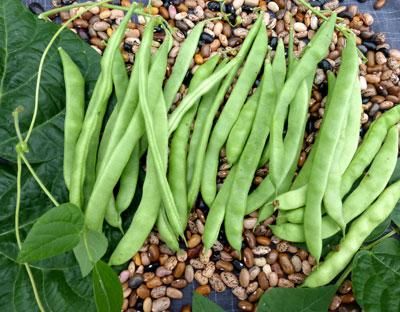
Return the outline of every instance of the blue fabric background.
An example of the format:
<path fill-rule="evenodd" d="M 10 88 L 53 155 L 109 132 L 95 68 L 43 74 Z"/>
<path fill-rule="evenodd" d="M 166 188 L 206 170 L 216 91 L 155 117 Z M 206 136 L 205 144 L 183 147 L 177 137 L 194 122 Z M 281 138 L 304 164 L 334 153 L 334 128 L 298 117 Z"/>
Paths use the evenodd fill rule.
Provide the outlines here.
<path fill-rule="evenodd" d="M 387 42 L 394 48 L 400 49 L 400 0 L 387 0 L 386 6 L 382 9 L 377 11 L 373 9 L 374 0 L 370 0 L 365 3 L 360 3 L 355 0 L 346 0 L 342 3 L 347 5 L 354 4 L 358 5 L 361 11 L 370 13 L 374 18 L 375 22 L 373 26 L 374 31 L 379 32 L 384 32 L 387 38 Z M 232 295 L 230 291 L 226 291 L 217 295 L 214 291 L 210 294 L 209 298 L 220 305 L 225 311 L 239 311 L 237 307 L 237 299 Z M 193 290 L 198 286 L 194 283 L 185 288 L 184 294 L 185 293 L 183 300 L 174 300 L 171 309 L 173 311 L 180 311 L 181 307 L 191 303 L 191 295 Z M 51 0 L 22 0 L 26 3 L 37 2 L 42 4 L 45 9 L 51 9 Z"/>

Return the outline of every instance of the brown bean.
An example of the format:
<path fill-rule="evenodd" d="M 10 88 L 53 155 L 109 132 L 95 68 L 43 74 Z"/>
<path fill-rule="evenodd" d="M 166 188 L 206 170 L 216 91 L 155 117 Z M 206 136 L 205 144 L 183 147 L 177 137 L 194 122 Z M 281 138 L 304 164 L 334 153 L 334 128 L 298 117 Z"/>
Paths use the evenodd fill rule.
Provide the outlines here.
<path fill-rule="evenodd" d="M 158 276 L 157 276 L 153 278 L 146 283 L 146 286 L 150 289 L 155 288 L 162 285 L 163 284 L 161 280 Z"/>
<path fill-rule="evenodd" d="M 155 273 L 151 272 L 147 272 L 143 274 L 143 278 L 144 282 L 148 282 L 149 281 L 155 277 Z"/>
<path fill-rule="evenodd" d="M 341 298 L 341 302 L 345 304 L 353 303 L 355 300 L 354 295 L 351 293 L 347 293 L 349 294 L 342 295 Z"/>
<path fill-rule="evenodd" d="M 191 306 L 190 305 L 186 305 L 182 307 L 181 312 L 191 312 Z"/>
<path fill-rule="evenodd" d="M 216 268 L 214 263 L 213 262 L 209 262 L 206 266 L 202 272 L 202 275 L 208 278 L 209 278 L 214 274 L 215 268 Z"/>
<path fill-rule="evenodd" d="M 151 244 L 148 251 L 150 260 L 152 262 L 154 262 L 158 260 L 160 255 L 159 248 L 157 245 Z"/>
<path fill-rule="evenodd" d="M 183 276 L 186 268 L 186 266 L 184 262 L 178 262 L 177 266 L 175 267 L 174 272 L 173 274 L 175 278 L 179 278 Z"/>
<path fill-rule="evenodd" d="M 279 257 L 279 263 L 282 269 L 285 273 L 289 275 L 294 273 L 294 268 L 287 254 L 280 254 Z"/>
<path fill-rule="evenodd" d="M 232 289 L 232 294 L 238 298 L 239 300 L 243 300 L 247 299 L 247 294 L 245 288 L 241 287 L 242 286 L 238 286 Z"/>
<path fill-rule="evenodd" d="M 177 258 L 174 256 L 172 256 L 168 258 L 164 265 L 165 268 L 170 271 L 173 271 L 176 266 L 178 262 Z"/>
<path fill-rule="evenodd" d="M 184 279 L 177 279 L 171 282 L 171 286 L 178 289 L 181 289 L 186 287 L 188 282 Z"/>
<path fill-rule="evenodd" d="M 257 236 L 256 239 L 256 241 L 259 245 L 266 246 L 270 245 L 271 241 L 267 236 Z"/>
<path fill-rule="evenodd" d="M 202 245 L 200 244 L 195 247 L 196 248 L 191 248 L 187 250 L 187 258 L 190 259 L 198 257 L 202 249 Z"/>
<path fill-rule="evenodd" d="M 169 307 L 171 302 L 169 298 L 167 297 L 163 297 L 154 301 L 152 307 L 152 312 L 157 312 L 166 311 Z"/>
<path fill-rule="evenodd" d="M 209 283 L 213 289 L 217 292 L 221 292 L 225 291 L 226 287 L 219 275 L 220 274 L 214 273 L 210 279 L 209 278 Z"/>
<path fill-rule="evenodd" d="M 253 304 L 248 301 L 244 300 L 240 301 L 239 300 L 238 306 L 241 311 L 253 311 L 253 306 L 254 308 Z"/>
<path fill-rule="evenodd" d="M 225 284 L 227 286 L 231 288 L 238 286 L 239 282 L 238 283 L 238 278 L 233 273 L 227 272 L 222 272 L 221 275 L 220 274 L 222 280 Z"/>
<path fill-rule="evenodd" d="M 243 252 L 243 258 L 245 265 L 249 268 L 251 268 L 254 264 L 254 256 L 250 248 L 245 248 Z"/>
<path fill-rule="evenodd" d="M 249 269 L 249 273 L 250 281 L 252 281 L 256 279 L 261 270 L 260 268 L 255 266 L 256 267 L 253 267 Z"/>
<path fill-rule="evenodd" d="M 139 298 L 144 299 L 148 297 L 150 297 L 150 291 L 146 286 L 142 284 L 143 285 L 141 285 L 136 289 L 136 293 Z"/>
<path fill-rule="evenodd" d="M 248 298 L 248 301 L 253 303 L 259 300 L 259 299 L 262 295 L 264 293 L 263 289 L 259 288 L 257 288 L 257 290 L 251 294 Z"/>
<path fill-rule="evenodd" d="M 192 266 L 191 265 L 187 265 L 185 271 L 185 278 L 188 283 L 191 283 L 193 281 L 194 275 L 194 270 Z"/>
<path fill-rule="evenodd" d="M 270 285 L 272 287 L 276 287 L 278 284 L 278 280 L 279 278 L 276 272 L 270 272 L 272 273 L 268 275 L 269 286 Z"/>
<path fill-rule="evenodd" d="M 151 312 L 152 308 L 152 299 L 149 297 L 145 299 L 143 303 L 143 312 Z"/>
<path fill-rule="evenodd" d="M 188 246 L 189 248 L 193 248 L 197 246 L 201 243 L 201 236 L 197 234 L 194 234 L 188 241 Z"/>
<path fill-rule="evenodd" d="M 194 279 L 201 285 L 206 285 L 208 282 L 208 278 L 202 275 L 202 273 L 199 269 L 198 271 L 196 271 L 194 275 Z"/>
<path fill-rule="evenodd" d="M 165 268 L 166 267 L 161 266 L 156 269 L 156 276 L 161 277 L 163 277 L 171 274 L 173 273 Z"/>
<path fill-rule="evenodd" d="M 300 273 L 296 273 L 288 275 L 288 279 L 292 282 L 296 284 L 302 284 L 304 282 L 305 276 L 304 274 Z"/>
<path fill-rule="evenodd" d="M 256 247 L 256 239 L 252 231 L 248 230 L 247 229 L 244 233 L 244 237 L 247 244 L 252 249 Z"/>
<path fill-rule="evenodd" d="M 172 287 L 168 287 L 166 291 L 166 295 L 169 297 L 173 299 L 182 299 L 183 297 L 183 292 L 177 289 Z"/>
<path fill-rule="evenodd" d="M 167 287 L 163 285 L 152 289 L 151 292 L 151 297 L 153 297 L 155 299 L 161 298 L 161 297 L 165 296 L 167 288 Z"/>
<path fill-rule="evenodd" d="M 276 262 L 279 256 L 279 255 L 278 251 L 274 250 L 273 250 L 267 255 L 266 259 L 268 264 L 272 264 Z"/>
<path fill-rule="evenodd" d="M 225 271 L 229 272 L 233 271 L 233 267 L 232 263 L 228 262 L 229 261 L 218 260 L 216 263 L 216 269 L 218 269 L 222 271 Z"/>
<path fill-rule="evenodd" d="M 339 288 L 339 293 L 341 294 L 345 294 L 349 293 L 352 289 L 352 282 L 350 280 L 346 280 L 346 281 L 342 283 L 342 284 Z"/>
<path fill-rule="evenodd" d="M 242 287 L 247 287 L 249 285 L 250 281 L 250 276 L 249 272 L 247 268 L 243 268 L 240 272 L 239 277 L 239 282 Z"/>
<path fill-rule="evenodd" d="M 174 279 L 174 276 L 172 275 L 167 275 L 169 276 L 162 277 L 161 280 L 163 284 L 168 285 L 172 283 Z"/>
<path fill-rule="evenodd" d="M 202 285 L 198 287 L 194 290 L 201 295 L 206 296 L 210 294 L 211 293 L 211 289 L 209 285 Z"/>
<path fill-rule="evenodd" d="M 266 290 L 269 286 L 269 284 L 267 276 L 265 272 L 260 272 L 260 273 L 257 278 L 258 283 L 261 289 Z"/>
<path fill-rule="evenodd" d="M 294 287 L 294 283 L 284 278 L 279 278 L 278 283 L 278 287 L 287 288 L 292 288 Z"/>

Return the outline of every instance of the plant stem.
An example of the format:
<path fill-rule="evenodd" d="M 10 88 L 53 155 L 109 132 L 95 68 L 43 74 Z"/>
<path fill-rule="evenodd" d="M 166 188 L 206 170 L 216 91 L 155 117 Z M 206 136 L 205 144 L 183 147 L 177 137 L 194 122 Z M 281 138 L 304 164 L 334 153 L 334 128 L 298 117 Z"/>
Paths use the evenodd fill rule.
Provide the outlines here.
<path fill-rule="evenodd" d="M 31 174 L 39 185 L 43 191 L 52 202 L 55 206 L 59 206 L 59 204 L 55 198 L 54 198 L 50 192 L 43 183 L 34 170 L 31 166 L 29 162 L 23 153 L 20 153 L 19 156 L 22 159 L 29 170 Z"/>
<path fill-rule="evenodd" d="M 55 8 L 42 13 L 37 17 L 40 19 L 48 18 L 50 16 L 57 14 L 61 12 L 68 11 L 75 8 L 85 7 L 92 6 L 100 6 L 100 3 L 98 3 L 91 1 L 87 1 L 89 2 L 77 3 L 65 6 Z M 112 1 L 110 0 L 106 1 L 108 2 Z"/>
<path fill-rule="evenodd" d="M 37 115 L 39 104 L 39 96 L 41 79 L 43 71 L 44 62 L 49 51 L 55 41 L 60 34 L 67 26 L 70 23 L 80 16 L 94 7 L 98 6 L 105 3 L 110 0 L 105 0 L 98 3 L 92 4 L 82 11 L 70 18 L 66 23 L 61 26 L 53 36 L 48 44 L 45 49 L 40 60 L 36 85 L 35 91 L 35 95 L 34 108 L 32 119 L 26 136 L 24 142 L 27 144 L 30 137 L 32 133 L 35 123 Z"/>
<path fill-rule="evenodd" d="M 20 251 L 22 245 L 19 230 L 19 217 L 21 198 L 21 179 L 22 167 L 21 158 L 19 154 L 17 156 L 17 194 L 15 210 L 15 234 L 18 247 Z M 24 263 L 24 266 L 27 272 L 32 288 L 36 302 L 40 311 L 45 312 L 45 310 L 40 298 L 39 294 L 31 269 L 27 263 Z"/>
<path fill-rule="evenodd" d="M 373 242 L 367 245 L 362 248 L 364 250 L 369 250 L 371 249 L 378 244 L 387 238 L 388 238 L 396 234 L 397 232 L 394 230 L 392 230 L 380 238 Z"/>

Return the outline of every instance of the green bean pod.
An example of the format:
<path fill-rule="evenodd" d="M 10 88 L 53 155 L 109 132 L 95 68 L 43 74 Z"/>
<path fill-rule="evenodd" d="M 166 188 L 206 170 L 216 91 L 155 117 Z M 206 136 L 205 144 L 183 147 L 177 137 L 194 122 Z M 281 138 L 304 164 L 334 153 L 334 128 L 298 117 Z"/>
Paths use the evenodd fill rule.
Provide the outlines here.
<path fill-rule="evenodd" d="M 360 177 L 371 162 L 381 147 L 383 141 L 384 141 L 388 131 L 392 126 L 400 122 L 400 105 L 398 105 L 383 114 L 371 124 L 363 140 L 350 164 L 346 170 L 342 178 L 341 191 L 341 195 L 343 196 L 347 194 L 356 180 Z"/>
<path fill-rule="evenodd" d="M 80 134 L 76 146 L 72 173 L 71 175 L 70 198 L 70 202 L 81 208 L 85 200 L 83 197 L 85 178 L 90 178 L 89 185 L 89 190 L 91 187 L 90 183 L 94 181 L 95 174 L 98 140 L 100 134 L 102 123 L 109 97 L 112 91 L 112 68 L 115 52 L 118 48 L 123 36 L 128 23 L 134 11 L 135 6 L 131 6 L 125 16 L 118 28 L 111 37 L 105 50 L 101 62 L 101 72 L 97 81 L 90 101 L 87 110 Z"/>
<path fill-rule="evenodd" d="M 317 65 L 325 56 L 329 50 L 336 20 L 336 14 L 332 14 L 328 21 L 323 24 L 312 39 L 306 49 L 302 57 L 296 66 L 296 68 L 285 83 L 279 94 L 277 101 L 276 108 L 274 112 L 272 121 L 270 139 L 271 148 L 270 153 L 270 165 L 272 165 L 272 170 L 275 170 L 274 179 L 279 176 L 279 166 L 281 155 L 284 155 L 284 142 L 283 138 L 284 128 L 286 118 L 289 104 L 291 103 L 297 92 L 299 85 L 299 81 L 303 81 L 306 77 L 310 76 Z M 274 186 L 276 181 L 272 180 Z"/>
<path fill-rule="evenodd" d="M 390 129 L 384 143 L 373 161 L 367 173 L 361 181 L 357 188 L 347 197 L 343 204 L 344 220 L 347 224 L 358 216 L 370 205 L 371 205 L 386 187 L 391 177 L 397 162 L 397 153 L 399 141 L 397 125 Z M 304 229 L 304 225 L 292 224 L 287 223 L 276 226 L 271 226 L 274 234 L 283 239 L 293 242 L 305 242 Z M 328 216 L 322 218 L 322 238 L 325 239 L 337 233 L 340 229 L 336 222 Z"/>
<path fill-rule="evenodd" d="M 229 86 L 227 82 L 232 81 L 236 72 L 233 68 L 222 84 L 221 89 L 219 83 L 214 86 L 209 92 L 204 95 L 199 105 L 198 112 L 196 118 L 193 132 L 190 140 L 187 164 L 188 172 L 187 178 L 188 188 L 188 208 L 191 209 L 197 199 L 200 188 L 201 180 L 206 149 L 215 116 Z M 218 66 L 216 70 L 220 70 L 225 65 L 228 59 L 224 59 Z"/>
<path fill-rule="evenodd" d="M 178 238 L 176 237 L 175 232 L 169 223 L 168 220 L 164 207 L 162 207 L 159 215 L 157 221 L 157 227 L 161 240 L 166 243 L 167 246 L 172 250 L 176 252 L 179 250 Z"/>
<path fill-rule="evenodd" d="M 325 285 L 331 282 L 350 262 L 353 257 L 373 230 L 388 218 L 392 212 L 400 198 L 400 180 L 387 188 L 379 197 L 376 202 L 371 205 L 358 219 L 353 222 L 346 236 L 340 243 L 340 248 L 336 251 L 330 253 L 326 258 L 306 279 L 303 286 L 308 287 L 317 287 Z"/>
<path fill-rule="evenodd" d="M 65 88 L 66 92 L 66 107 L 65 120 L 64 143 L 64 161 L 63 165 L 64 179 L 67 189 L 70 189 L 74 158 L 76 144 L 80 134 L 84 118 L 85 100 L 85 83 L 84 78 L 81 73 L 78 66 L 72 60 L 65 50 L 60 47 L 59 52 L 63 67 Z"/>
<path fill-rule="evenodd" d="M 271 89 L 270 86 L 273 82 L 272 71 L 272 67 L 268 60 L 265 63 L 264 75 L 261 86 L 261 91 L 257 111 L 252 130 L 239 160 L 229 199 L 224 222 L 225 232 L 230 245 L 237 250 L 241 249 L 242 234 L 243 226 L 243 219 L 245 215 L 248 194 L 263 150 L 263 145 L 259 142 L 265 142 L 269 129 L 264 121 L 264 117 L 269 109 L 269 105 L 273 104 L 269 102 Z M 261 27 L 260 32 L 267 36 L 265 28 Z"/>
<path fill-rule="evenodd" d="M 304 221 L 304 209 L 299 208 L 294 210 L 286 211 L 286 212 L 285 216 L 287 220 L 287 222 L 295 224 L 302 224 Z"/>
<path fill-rule="evenodd" d="M 352 88 L 343 88 L 349 81 L 353 81 L 358 74 L 358 57 L 354 34 L 348 37 L 346 46 L 343 50 L 342 57 L 342 63 L 337 78 L 334 91 L 335 96 L 333 98 L 324 117 L 319 134 L 319 142 L 313 162 L 307 189 L 306 202 L 304 218 L 305 234 L 307 246 L 311 254 L 318 260 L 321 254 L 322 248 L 322 243 L 321 228 L 322 224 L 321 215 L 321 205 L 326 188 L 335 150 L 339 140 L 340 134 L 348 109 L 352 92 Z"/>
<path fill-rule="evenodd" d="M 200 22 L 193 28 L 186 39 L 181 46 L 178 54 L 171 74 L 165 83 L 164 92 L 165 101 L 168 109 L 170 108 L 181 85 L 183 81 L 193 59 L 195 53 L 198 46 L 199 39 L 204 28 L 205 22 Z"/>
<path fill-rule="evenodd" d="M 116 209 L 119 214 L 120 214 L 128 208 L 132 201 L 134 197 L 136 189 L 139 176 L 140 166 L 140 149 L 136 146 L 133 151 L 131 156 L 122 173 L 120 178 L 118 191 L 117 195 L 115 199 Z"/>
<path fill-rule="evenodd" d="M 164 205 L 168 220 L 176 234 L 182 236 L 184 239 L 183 231 L 181 230 L 182 216 L 179 215 L 178 210 L 165 173 L 166 168 L 162 161 L 162 154 L 158 145 L 157 144 L 155 129 L 154 125 L 155 121 L 152 117 L 148 96 L 150 87 L 154 81 L 148 81 L 148 67 L 150 60 L 150 53 L 153 35 L 154 24 L 150 21 L 145 30 L 138 54 L 138 58 L 139 70 L 141 78 L 139 82 L 139 98 L 140 96 L 139 106 L 142 112 L 147 137 L 149 145 L 149 150 L 152 155 L 156 169 L 157 178 L 161 193 L 162 200 Z M 168 132 L 166 127 L 163 131 Z"/>
<path fill-rule="evenodd" d="M 262 30 L 264 26 L 262 19 L 258 24 L 253 25 L 259 30 L 256 36 L 252 47 L 247 58 L 242 71 L 230 95 L 228 100 L 225 104 L 211 135 L 206 153 L 201 188 L 202 197 L 206 204 L 210 205 L 214 199 L 216 194 L 216 177 L 218 169 L 219 157 L 220 151 L 227 139 L 230 131 L 238 116 L 241 108 L 246 99 L 248 94 L 252 87 L 262 66 L 267 50 L 267 41 Z M 251 38 L 250 31 L 247 39 Z M 263 27 L 256 26 L 261 24 Z"/>
<path fill-rule="evenodd" d="M 131 223 L 127 231 L 116 247 L 111 256 L 110 261 L 110 265 L 119 265 L 124 263 L 130 259 L 142 246 L 155 224 L 160 213 L 162 200 L 157 181 L 157 176 L 152 153 L 147 152 L 147 171 L 143 185 L 142 196 L 140 203 L 135 213 Z M 154 89 L 149 94 L 149 98 L 152 93 L 158 98 L 158 101 L 154 101 L 155 105 L 153 112 L 153 119 L 156 120 L 155 125 L 156 139 L 162 153 L 162 161 L 166 168 L 168 160 L 168 136 L 165 130 L 168 124 L 166 106 L 162 92 L 162 82 L 153 85 Z M 156 66 L 159 71 L 165 72 L 167 64 L 168 53 L 171 47 L 171 42 L 167 37 L 155 56 L 152 66 Z M 113 156 L 119 155 L 117 150 L 117 154 L 113 153 Z M 140 152 L 140 148 L 136 148 Z"/>
<path fill-rule="evenodd" d="M 210 208 L 209 212 L 207 216 L 203 234 L 202 238 L 205 250 L 210 250 L 214 244 L 217 240 L 224 218 L 226 212 L 227 204 L 235 176 L 236 167 L 234 165 L 229 173 Z"/>
<path fill-rule="evenodd" d="M 353 92 L 350 101 L 349 113 L 345 127 L 342 131 L 341 137 L 336 150 L 334 158 L 336 160 L 332 165 L 329 175 L 328 182 L 324 198 L 324 205 L 328 214 L 344 231 L 345 227 L 343 212 L 343 206 L 341 192 L 341 180 L 344 173 L 356 151 L 359 140 L 360 118 L 362 110 L 362 105 L 361 92 L 358 77 L 356 77 L 353 88 Z"/>
<path fill-rule="evenodd" d="M 97 178 L 92 195 L 89 200 L 86 211 L 86 222 L 89 228 L 96 229 L 100 229 L 103 221 L 106 206 L 114 188 L 120 178 L 122 173 L 132 154 L 133 150 L 143 133 L 144 123 L 141 110 L 137 108 L 123 136 L 119 141 L 118 145 L 114 149 L 109 160 L 105 164 L 104 168 L 101 173 Z M 158 53 L 163 53 L 164 58 L 160 57 L 160 65 L 155 72 L 162 71 L 165 73 L 168 52 L 171 47 L 171 41 L 166 38 L 166 43 L 167 48 L 160 47 Z M 149 98 L 157 98 L 165 104 L 164 100 L 160 96 L 160 92 L 149 92 Z M 153 90 L 160 90 L 162 85 L 162 80 L 153 83 Z M 150 102 L 154 105 L 160 101 L 152 101 Z M 155 76 L 150 72 L 151 78 Z M 168 132 L 165 129 L 161 131 Z"/>
<path fill-rule="evenodd" d="M 318 143 L 318 134 L 316 139 L 308 156 L 306 160 L 299 173 L 295 179 L 291 187 L 292 190 L 299 188 L 307 184 L 309 177 L 315 153 L 317 149 Z M 332 72 L 328 72 L 327 78 L 328 82 L 328 93 L 327 100 L 325 104 L 325 111 L 327 111 L 329 104 L 333 94 L 333 90 L 336 82 L 336 77 Z"/>
<path fill-rule="evenodd" d="M 172 136 L 170 148 L 168 175 L 168 181 L 170 185 L 181 220 L 181 228 L 183 232 L 187 224 L 188 207 L 187 188 L 187 183 L 186 179 L 187 175 L 186 161 L 181 161 L 187 159 L 188 145 L 192 125 L 194 117 L 197 111 L 197 104 L 192 107 L 182 118 L 181 122 Z M 214 70 L 220 58 L 219 55 L 215 55 L 197 69 L 190 83 L 188 91 L 189 94 L 204 80 L 210 76 Z"/>
<path fill-rule="evenodd" d="M 243 107 L 228 137 L 226 145 L 226 155 L 229 163 L 232 164 L 236 163 L 239 158 L 248 138 L 255 116 L 257 108 L 259 92 L 260 88 L 258 88 L 254 94 L 248 99 L 246 103 Z"/>
<path fill-rule="evenodd" d="M 108 120 L 101 140 L 104 145 L 104 142 L 108 142 L 115 127 L 115 123 L 118 117 L 120 107 L 123 102 L 128 86 L 129 80 L 123 57 L 119 50 L 115 54 L 112 70 L 112 76 L 113 80 L 114 90 L 117 100 L 117 102 Z M 112 195 L 106 210 L 105 219 L 109 225 L 115 227 L 120 228 L 122 233 L 122 221 L 120 215 L 116 206 L 116 201 L 113 195 Z M 119 188 L 119 192 L 121 192 L 121 188 Z M 133 188 L 133 193 L 135 190 Z M 131 189 L 128 190 L 131 192 Z M 101 143 L 99 147 L 101 147 Z"/>

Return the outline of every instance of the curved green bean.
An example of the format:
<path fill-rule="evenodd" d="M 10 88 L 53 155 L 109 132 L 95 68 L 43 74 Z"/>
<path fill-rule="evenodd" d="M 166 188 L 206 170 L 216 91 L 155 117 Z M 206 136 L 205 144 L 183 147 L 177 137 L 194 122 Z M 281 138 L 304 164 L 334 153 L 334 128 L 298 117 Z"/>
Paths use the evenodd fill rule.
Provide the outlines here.
<path fill-rule="evenodd" d="M 193 28 L 188 36 L 181 46 L 178 54 L 171 74 L 165 83 L 164 92 L 165 101 L 168 109 L 170 108 L 181 85 L 189 68 L 192 61 L 197 48 L 199 39 L 204 27 L 205 22 L 200 22 Z"/>
<path fill-rule="evenodd" d="M 362 105 L 361 92 L 358 77 L 357 75 L 354 83 L 352 95 L 350 99 L 350 104 L 348 117 L 340 139 L 336 149 L 334 159 L 337 159 L 332 165 L 329 175 L 328 182 L 323 202 L 328 214 L 344 231 L 345 227 L 343 212 L 343 206 L 341 192 L 341 180 L 344 173 L 356 151 L 359 140 L 360 118 L 362 110 Z"/>
<path fill-rule="evenodd" d="M 188 195 L 188 206 L 191 210 L 197 198 L 200 188 L 206 149 L 215 116 L 223 100 L 230 83 L 226 83 L 232 81 L 236 73 L 235 67 L 233 68 L 224 81 L 221 87 L 219 83 L 214 86 L 209 92 L 204 95 L 200 103 L 197 116 L 195 122 L 194 129 L 191 138 L 189 148 L 187 166 L 188 169 L 187 182 L 189 186 Z M 224 59 L 217 68 L 218 71 L 228 60 Z"/>
<path fill-rule="evenodd" d="M 65 131 L 64 132 L 64 161 L 63 165 L 64 179 L 67 189 L 70 189 L 72 171 L 73 167 L 75 148 L 78 138 L 80 134 L 84 118 L 85 100 L 85 83 L 84 78 L 81 73 L 78 66 L 72 60 L 65 50 L 60 47 L 59 52 L 63 67 L 66 96 Z"/>
<path fill-rule="evenodd" d="M 279 172 L 280 157 L 284 154 L 284 144 L 283 135 L 285 122 L 289 105 L 295 96 L 299 85 L 299 81 L 303 81 L 306 77 L 310 76 L 317 65 L 325 56 L 328 52 L 332 37 L 336 20 L 336 14 L 332 14 L 328 21 L 323 24 L 312 39 L 305 50 L 304 54 L 296 66 L 296 68 L 285 83 L 278 96 L 275 112 L 274 112 L 272 121 L 270 139 L 270 143 L 272 146 L 270 150 L 270 164 L 275 172 L 274 176 L 278 178 Z M 277 181 L 272 180 L 273 184 Z"/>
<path fill-rule="evenodd" d="M 348 37 L 346 46 L 343 50 L 342 55 L 342 63 L 337 78 L 334 91 L 334 96 L 324 117 L 319 134 L 319 142 L 313 162 L 307 189 L 306 202 L 304 220 L 305 235 L 307 246 L 311 254 L 318 260 L 320 257 L 322 249 L 322 244 L 321 227 L 322 223 L 321 216 L 321 205 L 326 188 L 335 150 L 339 140 L 340 134 L 349 105 L 352 89 L 344 87 L 349 81 L 353 81 L 358 74 L 358 55 L 354 35 Z"/>
<path fill-rule="evenodd" d="M 260 26 L 264 21 L 260 17 L 253 27 L 257 33 L 250 31 L 236 59 L 238 58 L 241 51 L 251 45 L 253 36 L 256 35 L 255 39 L 245 63 L 242 72 L 237 81 L 212 132 L 204 161 L 204 167 L 201 188 L 202 198 L 210 206 L 216 195 L 216 177 L 218 169 L 219 155 L 221 149 L 225 143 L 231 129 L 238 116 L 239 112 L 261 69 L 267 49 L 266 39 Z M 239 56 L 244 57 L 244 53 Z"/>
<path fill-rule="evenodd" d="M 98 140 L 104 115 L 109 97 L 112 91 L 112 68 L 115 52 L 118 48 L 124 34 L 127 25 L 135 9 L 135 6 L 131 6 L 125 16 L 118 28 L 111 37 L 104 52 L 101 63 L 101 72 L 90 100 L 82 127 L 81 132 L 76 145 L 73 167 L 71 177 L 70 198 L 70 202 L 81 208 L 84 202 L 83 192 L 85 177 L 95 177 L 95 166 L 97 154 Z M 90 166 L 88 171 L 87 169 L 88 163 Z"/>
<path fill-rule="evenodd" d="M 400 121 L 400 105 L 394 107 L 386 112 L 371 124 L 363 140 L 350 164 L 346 170 L 342 178 L 341 191 L 342 196 L 348 193 L 355 181 L 360 177 L 371 162 L 381 147 L 383 141 L 384 141 L 389 129 Z"/>
<path fill-rule="evenodd" d="M 362 245 L 365 240 L 375 228 L 388 218 L 395 207 L 400 198 L 400 180 L 387 188 L 379 197 L 376 202 L 371 205 L 358 219 L 353 222 L 345 238 L 340 243 L 340 248 L 336 251 L 330 253 L 326 258 L 306 279 L 303 286 L 308 287 L 318 287 L 329 283 L 345 268 Z"/>
<path fill-rule="evenodd" d="M 241 155 L 237 165 L 237 169 L 233 183 L 231 193 L 228 202 L 225 218 L 224 225 L 226 236 L 231 246 L 237 250 L 241 249 L 243 222 L 245 214 L 248 194 L 263 150 L 263 145 L 259 142 L 265 142 L 269 129 L 264 121 L 264 117 L 269 109 L 268 106 L 273 104 L 269 101 L 271 88 L 269 87 L 273 82 L 272 71 L 272 67 L 268 60 L 265 63 L 264 72 L 258 106 L 252 130 Z M 260 32 L 267 38 L 265 27 L 261 27 Z"/>
<path fill-rule="evenodd" d="M 197 110 L 198 101 L 183 117 L 179 125 L 173 135 L 171 140 L 168 173 L 168 180 L 174 197 L 178 212 L 181 217 L 181 228 L 183 232 L 187 224 L 188 207 L 187 188 L 187 183 L 186 179 L 187 175 L 186 161 L 181 161 L 187 159 L 187 153 L 192 123 Z M 219 55 L 215 55 L 197 69 L 189 85 L 188 94 L 194 90 L 199 84 L 210 76 L 214 70 L 220 58 Z"/>
<path fill-rule="evenodd" d="M 228 137 L 226 145 L 226 155 L 229 163 L 233 164 L 237 162 L 249 136 L 255 116 L 257 110 L 258 98 L 260 91 L 259 87 L 254 94 L 248 99 L 246 103 L 243 107 Z"/>
<path fill-rule="evenodd" d="M 210 208 L 209 212 L 207 216 L 203 234 L 202 237 L 204 248 L 207 250 L 211 249 L 213 245 L 217 240 L 220 229 L 223 222 L 227 207 L 228 202 L 232 187 L 233 181 L 235 177 L 236 166 L 233 166 L 229 173 Z"/>
<path fill-rule="evenodd" d="M 399 139 L 397 126 L 393 126 L 389 131 L 384 143 L 372 163 L 367 173 L 358 186 L 346 199 L 343 204 L 344 218 L 345 223 L 347 224 L 361 214 L 368 206 L 372 204 L 385 188 L 388 183 L 396 165 L 397 159 L 397 154 Z M 288 223 L 277 226 L 271 226 L 274 234 L 283 239 L 294 242 L 305 242 L 304 225 L 292 224 Z M 322 238 L 325 239 L 337 233 L 340 229 L 336 222 L 328 216 L 322 218 Z"/>

